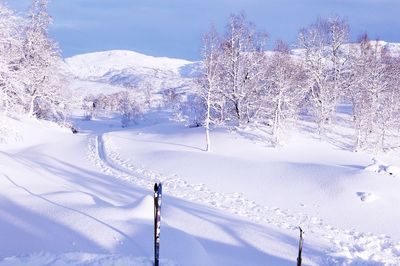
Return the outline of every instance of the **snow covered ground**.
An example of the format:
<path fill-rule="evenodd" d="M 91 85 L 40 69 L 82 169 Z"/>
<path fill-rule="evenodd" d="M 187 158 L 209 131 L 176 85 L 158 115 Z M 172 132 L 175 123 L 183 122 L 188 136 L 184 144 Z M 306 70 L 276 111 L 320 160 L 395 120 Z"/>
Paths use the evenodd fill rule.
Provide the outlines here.
<path fill-rule="evenodd" d="M 154 182 L 161 181 L 164 186 L 161 237 L 161 265 L 294 265 L 296 261 L 300 225 L 305 231 L 303 258 L 304 265 L 400 265 L 400 241 L 398 204 L 400 200 L 400 176 L 397 170 L 400 165 L 400 157 L 395 154 L 380 155 L 378 162 L 372 154 L 351 152 L 338 146 L 295 131 L 290 133 L 285 146 L 276 148 L 269 147 L 260 135 L 252 129 L 229 130 L 219 129 L 211 131 L 212 152 L 203 152 L 205 138 L 203 128 L 190 128 L 169 119 L 172 115 L 162 110 L 153 110 L 130 128 L 121 128 L 119 118 L 100 118 L 87 122 L 78 115 L 72 119 L 81 132 L 73 136 L 69 129 L 59 127 L 51 123 L 23 118 L 1 117 L 0 140 L 0 265 L 152 265 L 153 215 L 152 189 Z M 119 64 L 119 58 L 129 55 L 120 55 L 109 64 L 106 51 L 93 59 L 98 68 L 87 68 L 87 72 L 78 72 L 87 60 L 67 61 L 76 71 L 78 78 L 71 84 L 78 95 L 100 92 L 109 93 L 124 89 L 123 85 L 103 79 L 113 65 L 115 71 L 124 71 L 126 62 Z M 170 84 L 188 84 L 185 75 L 191 71 L 190 62 L 174 61 L 165 65 L 143 59 L 145 67 L 176 74 L 158 90 Z M 155 75 L 137 75 L 149 82 L 160 80 Z M 141 67 L 132 66 L 134 72 Z"/>

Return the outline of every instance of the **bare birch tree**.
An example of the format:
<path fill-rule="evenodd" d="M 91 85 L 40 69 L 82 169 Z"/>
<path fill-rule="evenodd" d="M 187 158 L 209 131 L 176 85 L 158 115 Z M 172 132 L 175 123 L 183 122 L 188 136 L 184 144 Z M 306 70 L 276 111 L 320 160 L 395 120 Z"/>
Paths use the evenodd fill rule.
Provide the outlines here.
<path fill-rule="evenodd" d="M 304 88 L 304 73 L 301 66 L 293 60 L 287 45 L 281 41 L 278 41 L 273 54 L 270 60 L 267 70 L 267 95 L 265 105 L 269 106 L 271 112 L 270 116 L 273 118 L 272 131 L 273 143 L 279 145 L 281 133 L 287 125 L 287 122 L 296 118 L 299 112 L 300 104 L 304 99 L 306 91 Z"/>
<path fill-rule="evenodd" d="M 221 80 L 220 82 L 221 74 L 221 44 L 220 37 L 213 26 L 208 33 L 203 36 L 202 59 L 202 75 L 197 80 L 199 95 L 203 98 L 205 106 L 205 112 L 204 123 L 206 138 L 206 151 L 211 151 L 210 130 L 210 125 L 212 121 L 212 113 L 216 107 L 217 100 L 221 94 Z"/>

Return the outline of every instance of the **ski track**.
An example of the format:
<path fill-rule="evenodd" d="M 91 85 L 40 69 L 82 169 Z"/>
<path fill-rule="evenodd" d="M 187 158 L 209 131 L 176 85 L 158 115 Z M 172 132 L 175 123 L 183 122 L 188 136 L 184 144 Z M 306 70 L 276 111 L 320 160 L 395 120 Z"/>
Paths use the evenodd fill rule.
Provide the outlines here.
<path fill-rule="evenodd" d="M 155 182 L 162 182 L 164 191 L 169 195 L 202 204 L 208 205 L 220 210 L 244 217 L 253 222 L 276 227 L 287 230 L 298 230 L 299 225 L 303 227 L 308 235 L 312 235 L 316 239 L 325 240 L 332 249 L 326 252 L 327 257 L 323 260 L 325 265 L 334 265 L 338 264 L 345 265 L 384 265 L 400 265 L 400 242 L 394 244 L 390 237 L 385 235 L 375 235 L 371 233 L 363 233 L 352 230 L 343 230 L 324 224 L 322 219 L 299 212 L 293 212 L 275 207 L 263 206 L 245 198 L 241 193 L 224 194 L 212 191 L 203 184 L 192 184 L 174 175 L 170 178 L 142 167 L 139 167 L 122 158 L 112 144 L 111 138 L 107 134 L 89 137 L 88 152 L 88 159 L 105 173 L 118 179 L 133 183 L 138 186 L 152 190 Z"/>

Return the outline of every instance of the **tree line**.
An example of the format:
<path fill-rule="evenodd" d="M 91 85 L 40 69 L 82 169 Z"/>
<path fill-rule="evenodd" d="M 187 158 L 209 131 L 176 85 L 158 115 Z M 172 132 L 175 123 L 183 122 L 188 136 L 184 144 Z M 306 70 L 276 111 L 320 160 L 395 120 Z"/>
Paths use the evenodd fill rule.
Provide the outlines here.
<path fill-rule="evenodd" d="M 400 128 L 400 57 L 391 54 L 380 41 L 370 41 L 367 34 L 363 34 L 357 43 L 350 44 L 349 35 L 350 29 L 347 21 L 339 16 L 321 19 L 299 31 L 298 40 L 295 49 L 290 49 L 288 45 L 282 41 L 277 41 L 272 52 L 267 50 L 268 36 L 264 31 L 259 31 L 253 23 L 249 22 L 244 14 L 234 14 L 229 17 L 224 34 L 219 34 L 213 26 L 202 38 L 201 62 L 202 66 L 200 76 L 196 78 L 197 95 L 202 99 L 198 112 L 202 115 L 202 123 L 206 130 L 207 151 L 210 149 L 209 125 L 244 125 L 251 124 L 268 128 L 274 145 L 281 143 L 281 136 L 299 119 L 311 118 L 316 126 L 316 131 L 322 137 L 326 136 L 332 128 L 331 124 L 340 104 L 350 107 L 351 124 L 354 129 L 354 150 L 370 148 L 382 149 L 388 145 L 388 136 L 398 135 Z"/>

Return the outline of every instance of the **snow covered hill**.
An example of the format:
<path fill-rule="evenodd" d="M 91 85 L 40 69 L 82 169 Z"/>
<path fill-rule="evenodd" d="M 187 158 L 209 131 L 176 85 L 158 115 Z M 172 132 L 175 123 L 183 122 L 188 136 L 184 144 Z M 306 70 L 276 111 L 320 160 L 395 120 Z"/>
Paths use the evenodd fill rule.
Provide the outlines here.
<path fill-rule="evenodd" d="M 125 87 L 146 86 L 152 86 L 159 90 L 167 88 L 179 88 L 190 84 L 191 80 L 190 78 L 195 72 L 197 64 L 186 60 L 161 57 L 154 57 L 145 55 L 130 51 L 115 50 L 115 51 L 98 52 L 74 56 L 65 60 L 70 72 L 81 80 L 88 80 L 101 82 L 116 85 L 121 85 Z"/>

